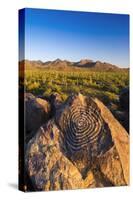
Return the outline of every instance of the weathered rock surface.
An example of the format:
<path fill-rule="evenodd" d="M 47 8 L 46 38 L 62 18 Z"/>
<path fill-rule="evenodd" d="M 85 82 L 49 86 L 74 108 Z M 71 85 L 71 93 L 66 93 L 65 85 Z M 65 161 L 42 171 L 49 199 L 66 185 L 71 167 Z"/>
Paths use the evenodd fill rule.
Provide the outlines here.
<path fill-rule="evenodd" d="M 114 175 L 114 179 L 116 178 L 120 179 L 119 178 L 120 171 L 122 176 L 123 174 L 123 177 L 126 185 L 127 184 L 129 183 L 129 137 L 127 132 L 126 131 L 120 124 L 113 116 L 109 110 L 104 106 L 102 102 L 101 102 L 96 99 L 95 101 L 100 108 L 101 110 L 101 114 L 104 120 L 108 125 L 109 126 L 112 138 L 112 139 L 114 142 L 114 146 L 116 150 L 115 151 L 113 155 L 114 155 L 114 161 L 116 158 L 116 166 L 114 163 L 113 166 L 110 170 L 112 171 L 112 176 L 115 171 L 115 167 L 119 166 L 118 165 L 117 163 L 118 159 L 120 161 L 121 169 L 119 167 L 119 171 L 117 170 L 116 169 L 117 173 L 115 177 Z M 111 163 L 109 162 L 108 162 L 109 164 Z"/>
<path fill-rule="evenodd" d="M 104 104 L 98 100 L 78 94 L 70 97 L 65 102 L 60 105 L 56 111 L 55 117 L 40 127 L 39 131 L 37 133 L 30 141 L 27 148 L 25 160 L 27 172 L 34 186 L 35 190 L 55 190 L 66 189 L 89 188 L 95 187 L 129 185 L 129 137 L 126 131 L 114 117 Z"/>
<path fill-rule="evenodd" d="M 26 135 L 30 137 L 36 133 L 36 132 L 43 123 L 47 122 L 48 118 L 49 120 L 50 110 L 50 105 L 47 101 L 40 98 L 37 98 L 33 95 L 29 93 L 26 93 L 25 96 L 25 114 L 26 122 L 25 120 L 26 126 L 25 124 L 26 130 Z"/>

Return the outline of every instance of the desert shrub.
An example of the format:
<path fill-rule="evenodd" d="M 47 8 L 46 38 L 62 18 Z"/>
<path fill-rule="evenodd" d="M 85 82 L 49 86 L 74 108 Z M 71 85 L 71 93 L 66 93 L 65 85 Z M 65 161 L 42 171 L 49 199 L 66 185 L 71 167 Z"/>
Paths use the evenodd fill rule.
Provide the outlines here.
<path fill-rule="evenodd" d="M 50 96 L 52 92 L 52 90 L 53 89 L 49 88 L 42 94 L 45 96 Z"/>
<path fill-rule="evenodd" d="M 111 92 L 106 92 L 105 91 L 104 96 L 108 97 L 109 101 L 112 101 L 113 102 L 118 99 L 118 96 L 115 94 Z"/>
<path fill-rule="evenodd" d="M 40 85 L 39 82 L 34 82 L 32 83 L 27 85 L 27 89 L 31 91 L 36 90 L 38 88 L 39 88 Z"/>
<path fill-rule="evenodd" d="M 62 99 L 65 101 L 68 97 L 68 95 L 64 93 L 62 94 L 61 95 Z"/>

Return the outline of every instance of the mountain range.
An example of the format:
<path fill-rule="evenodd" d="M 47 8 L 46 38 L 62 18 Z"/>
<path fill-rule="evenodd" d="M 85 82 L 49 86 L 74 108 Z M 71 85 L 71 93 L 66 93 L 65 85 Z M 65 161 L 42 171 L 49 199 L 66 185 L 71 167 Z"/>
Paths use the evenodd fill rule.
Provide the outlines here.
<path fill-rule="evenodd" d="M 21 70 L 23 70 L 25 68 L 27 70 L 40 68 L 38 69 L 48 69 L 63 70 L 65 71 L 69 70 L 73 70 L 73 69 L 77 70 L 82 69 L 86 69 L 100 71 L 115 71 L 124 70 L 128 70 L 128 68 L 121 68 L 115 65 L 105 62 L 89 60 L 90 59 L 83 59 L 77 62 L 73 62 L 66 60 L 57 59 L 53 61 L 51 61 L 43 62 L 39 60 L 37 61 L 24 60 L 19 62 L 20 71 Z"/>

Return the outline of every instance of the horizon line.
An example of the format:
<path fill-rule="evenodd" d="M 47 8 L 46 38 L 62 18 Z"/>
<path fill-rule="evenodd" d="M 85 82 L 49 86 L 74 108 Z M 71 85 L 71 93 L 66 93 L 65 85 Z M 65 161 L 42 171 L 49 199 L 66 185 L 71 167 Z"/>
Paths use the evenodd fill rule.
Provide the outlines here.
<path fill-rule="evenodd" d="M 43 63 L 49 62 L 53 62 L 57 60 L 64 61 L 73 62 L 77 63 L 75 62 L 79 62 L 83 60 L 89 60 L 96 63 L 97 62 L 99 62 L 113 65 L 119 68 L 124 68 L 122 69 L 126 68 L 127 69 L 131 67 L 129 66 L 122 66 L 112 63 L 108 61 L 102 61 L 98 59 L 99 60 L 95 60 L 87 58 L 82 58 L 78 60 L 74 60 L 76 61 L 69 59 L 62 59 L 58 58 L 50 60 L 37 59 L 33 59 L 23 58 L 24 59 L 19 59 L 19 62 L 23 61 L 27 61 L 25 60 L 30 61 L 37 61 L 35 62 L 40 61 Z"/>

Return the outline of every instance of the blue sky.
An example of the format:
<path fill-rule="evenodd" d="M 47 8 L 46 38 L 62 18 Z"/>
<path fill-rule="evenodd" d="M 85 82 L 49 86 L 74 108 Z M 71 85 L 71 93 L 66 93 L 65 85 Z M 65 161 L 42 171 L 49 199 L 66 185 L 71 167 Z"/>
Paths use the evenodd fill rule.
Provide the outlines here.
<path fill-rule="evenodd" d="M 129 15 L 113 14 L 91 13 L 83 12 L 61 11 L 50 10 L 36 9 L 26 9 L 25 14 L 25 58 L 31 60 L 43 60 L 41 61 L 53 60 L 59 58 L 64 60 L 65 59 L 73 61 L 77 61 L 81 59 L 91 59 L 95 61 L 98 60 L 112 63 L 122 67 L 129 67 Z"/>

